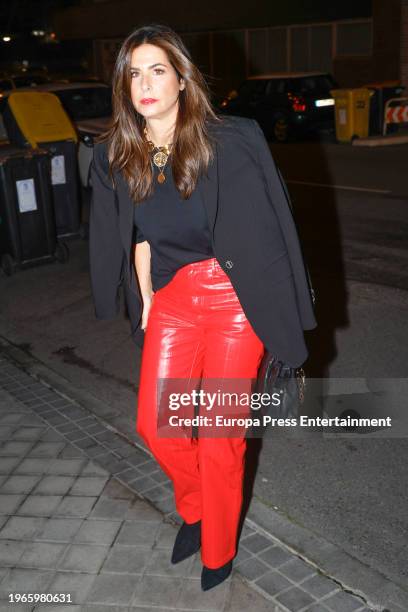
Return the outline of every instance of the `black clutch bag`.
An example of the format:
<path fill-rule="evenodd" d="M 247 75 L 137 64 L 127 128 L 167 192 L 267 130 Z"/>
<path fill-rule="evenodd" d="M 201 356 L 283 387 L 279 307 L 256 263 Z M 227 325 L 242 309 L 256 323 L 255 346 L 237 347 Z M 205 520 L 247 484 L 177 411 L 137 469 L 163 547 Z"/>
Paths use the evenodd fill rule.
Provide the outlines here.
<path fill-rule="evenodd" d="M 294 368 L 280 361 L 270 353 L 266 351 L 261 362 L 258 372 L 257 380 L 255 386 L 257 393 L 261 393 L 268 394 L 269 402 L 262 402 L 262 407 L 260 410 L 262 418 L 266 413 L 273 418 L 277 418 L 288 419 L 293 418 L 298 419 L 301 407 L 305 400 L 306 378 L 303 368 Z"/>

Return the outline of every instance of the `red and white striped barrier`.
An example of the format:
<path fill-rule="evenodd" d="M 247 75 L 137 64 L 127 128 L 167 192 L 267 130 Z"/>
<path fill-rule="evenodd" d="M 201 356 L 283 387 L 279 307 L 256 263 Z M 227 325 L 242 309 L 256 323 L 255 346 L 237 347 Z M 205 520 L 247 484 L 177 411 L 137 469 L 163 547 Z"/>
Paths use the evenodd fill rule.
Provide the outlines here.
<path fill-rule="evenodd" d="M 408 123 L 408 96 L 403 98 L 393 98 L 387 101 L 385 105 L 384 112 L 383 135 L 387 134 L 387 127 L 389 124 L 402 123 Z"/>

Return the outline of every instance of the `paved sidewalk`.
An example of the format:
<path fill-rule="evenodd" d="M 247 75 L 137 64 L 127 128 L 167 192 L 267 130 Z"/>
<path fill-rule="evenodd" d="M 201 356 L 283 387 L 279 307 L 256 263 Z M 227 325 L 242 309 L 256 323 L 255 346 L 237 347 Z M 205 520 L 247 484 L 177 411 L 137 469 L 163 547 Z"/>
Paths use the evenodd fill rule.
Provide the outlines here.
<path fill-rule="evenodd" d="M 339 583 L 321 574 L 317 567 L 305 561 L 251 521 L 245 522 L 232 575 L 220 586 L 204 594 L 200 586 L 201 561 L 199 554 L 173 567 L 169 559 L 180 519 L 175 511 L 171 484 L 153 459 L 144 449 L 129 442 L 81 405 L 34 378 L 8 359 L 0 349 L 0 612 L 81 610 L 85 612 L 170 610 L 242 612 L 250 608 L 255 612 L 366 612 L 370 610 L 361 598 L 342 589 Z M 65 594 L 70 596 L 69 605 L 61 603 L 9 603 L 9 593 Z"/>

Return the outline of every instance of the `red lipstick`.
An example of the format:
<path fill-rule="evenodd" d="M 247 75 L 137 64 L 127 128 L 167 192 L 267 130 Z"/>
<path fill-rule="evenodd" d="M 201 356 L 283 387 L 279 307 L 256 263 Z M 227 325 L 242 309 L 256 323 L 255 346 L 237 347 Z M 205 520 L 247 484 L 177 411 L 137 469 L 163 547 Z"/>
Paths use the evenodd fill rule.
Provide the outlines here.
<path fill-rule="evenodd" d="M 151 98 L 145 98 L 141 100 L 141 103 L 144 104 L 151 104 L 159 100 Z"/>

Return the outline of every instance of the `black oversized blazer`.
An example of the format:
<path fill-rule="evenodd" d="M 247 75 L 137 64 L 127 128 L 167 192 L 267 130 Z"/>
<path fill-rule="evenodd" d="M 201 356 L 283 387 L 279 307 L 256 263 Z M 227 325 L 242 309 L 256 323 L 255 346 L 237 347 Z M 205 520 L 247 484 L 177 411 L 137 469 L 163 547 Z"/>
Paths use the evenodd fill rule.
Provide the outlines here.
<path fill-rule="evenodd" d="M 303 330 L 313 329 L 316 325 L 309 285 L 296 229 L 288 202 L 287 192 L 271 155 L 269 147 L 257 122 L 246 118 L 224 116 L 222 124 L 211 124 L 211 131 L 216 139 L 216 155 L 206 174 L 198 180 L 197 187 L 201 192 L 212 233 L 214 254 L 233 285 L 243 309 L 252 327 L 265 346 L 280 359 L 295 367 L 301 365 L 308 356 Z M 132 256 L 133 216 L 134 204 L 131 200 L 127 184 L 120 172 L 114 173 L 115 189 L 108 175 L 107 142 L 95 144 L 91 173 L 93 189 L 90 216 L 90 238 L 89 242 L 91 283 L 97 319 L 113 319 L 119 312 L 119 286 L 124 283 L 134 338 L 144 337 L 140 327 L 142 304 Z"/>

